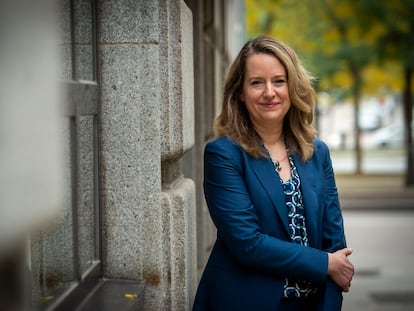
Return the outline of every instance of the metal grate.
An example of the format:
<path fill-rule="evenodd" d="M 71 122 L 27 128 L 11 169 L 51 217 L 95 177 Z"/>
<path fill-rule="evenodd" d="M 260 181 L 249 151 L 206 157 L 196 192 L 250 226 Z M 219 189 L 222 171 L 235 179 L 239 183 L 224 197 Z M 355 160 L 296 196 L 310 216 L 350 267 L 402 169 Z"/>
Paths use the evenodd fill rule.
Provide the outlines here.
<path fill-rule="evenodd" d="M 375 292 L 370 295 L 376 302 L 383 303 L 388 303 L 409 304 L 414 304 L 414 291 L 389 291 L 387 292 Z"/>
<path fill-rule="evenodd" d="M 380 269 L 378 268 L 366 268 L 364 269 L 359 269 L 355 271 L 355 275 L 359 277 L 376 277 L 380 275 Z"/>

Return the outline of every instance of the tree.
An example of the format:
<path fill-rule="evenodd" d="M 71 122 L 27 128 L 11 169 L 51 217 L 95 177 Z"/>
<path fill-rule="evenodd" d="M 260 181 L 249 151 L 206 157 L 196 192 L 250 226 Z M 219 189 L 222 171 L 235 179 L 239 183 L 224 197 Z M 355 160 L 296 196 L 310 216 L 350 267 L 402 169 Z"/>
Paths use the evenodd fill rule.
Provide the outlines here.
<path fill-rule="evenodd" d="M 360 18 L 361 24 L 367 27 L 375 27 L 375 25 L 382 25 L 386 30 L 376 39 L 376 46 L 378 50 L 379 59 L 382 64 L 388 60 L 396 60 L 400 62 L 403 69 L 403 79 L 404 83 L 403 92 L 404 118 L 405 138 L 407 149 L 407 172 L 405 184 L 408 186 L 414 185 L 414 150 L 412 132 L 411 128 L 412 124 L 413 102 L 412 88 L 413 82 L 414 58 L 414 0 L 408 0 L 386 1 L 382 0 L 376 1 L 365 0 L 361 2 L 361 13 Z"/>
<path fill-rule="evenodd" d="M 336 49 L 335 58 L 344 62 L 346 67 L 352 78 L 353 84 L 351 90 L 352 97 L 354 102 L 355 145 L 356 163 L 356 173 L 361 175 L 362 171 L 361 165 L 362 159 L 362 152 L 359 138 L 361 132 L 358 120 L 362 83 L 362 70 L 370 61 L 370 57 L 372 54 L 372 47 L 369 43 L 370 34 L 367 28 L 360 27 L 359 23 L 356 23 L 358 7 L 358 2 L 344 0 L 340 1 L 322 0 L 321 6 L 330 21 L 332 26 L 338 33 L 339 39 L 336 45 Z"/>

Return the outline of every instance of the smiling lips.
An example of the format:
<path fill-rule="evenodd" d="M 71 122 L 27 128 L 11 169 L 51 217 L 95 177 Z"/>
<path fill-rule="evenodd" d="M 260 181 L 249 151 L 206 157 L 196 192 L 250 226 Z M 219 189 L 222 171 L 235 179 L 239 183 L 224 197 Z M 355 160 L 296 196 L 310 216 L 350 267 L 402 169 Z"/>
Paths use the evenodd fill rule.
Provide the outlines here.
<path fill-rule="evenodd" d="M 275 107 L 281 103 L 279 102 L 268 102 L 264 103 L 260 103 L 260 105 L 267 108 L 271 108 Z"/>

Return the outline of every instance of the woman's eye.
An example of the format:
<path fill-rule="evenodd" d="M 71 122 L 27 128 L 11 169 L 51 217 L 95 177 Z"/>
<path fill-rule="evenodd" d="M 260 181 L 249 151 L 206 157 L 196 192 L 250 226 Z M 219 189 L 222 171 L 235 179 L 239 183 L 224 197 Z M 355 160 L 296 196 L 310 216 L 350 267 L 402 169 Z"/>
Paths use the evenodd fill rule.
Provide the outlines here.
<path fill-rule="evenodd" d="M 263 83 L 261 81 L 257 81 L 255 80 L 251 82 L 251 85 L 255 87 L 258 87 L 262 85 Z"/>
<path fill-rule="evenodd" d="M 287 81 L 283 79 L 278 79 L 274 81 L 274 83 L 279 85 L 284 83 Z"/>

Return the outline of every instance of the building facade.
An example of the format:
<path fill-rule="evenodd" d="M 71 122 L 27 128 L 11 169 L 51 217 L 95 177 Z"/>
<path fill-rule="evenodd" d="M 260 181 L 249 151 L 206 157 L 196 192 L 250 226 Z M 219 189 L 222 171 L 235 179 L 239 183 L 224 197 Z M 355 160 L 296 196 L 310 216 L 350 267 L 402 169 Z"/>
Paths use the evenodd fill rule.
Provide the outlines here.
<path fill-rule="evenodd" d="M 134 0 L 61 0 L 58 7 L 53 6 L 54 1 L 44 1 L 46 8 L 43 12 L 49 12 L 52 18 L 41 21 L 46 25 L 60 30 L 56 38 L 60 60 L 53 59 L 58 68 L 59 84 L 59 114 L 48 116 L 36 125 L 47 124 L 50 119 L 59 120 L 56 129 L 58 139 L 45 139 L 48 147 L 39 151 L 41 155 L 50 154 L 50 150 L 60 150 L 54 156 L 59 169 L 46 176 L 46 182 L 62 190 L 39 219 L 29 224 L 16 222 L 21 232 L 30 232 L 29 245 L 25 250 L 28 266 L 25 278 L 31 289 L 26 292 L 25 306 L 34 310 L 55 310 L 64 309 L 93 310 L 104 304 L 108 310 L 113 306 L 120 310 L 187 310 L 191 307 L 199 277 L 215 238 L 215 233 L 204 202 L 202 188 L 203 146 L 212 136 L 212 122 L 221 104 L 222 82 L 227 67 L 244 40 L 244 1 L 162 0 L 158 1 Z M 48 99 L 47 105 L 53 105 L 56 98 Z M 36 194 L 47 197 L 45 190 Z M 38 35 L 45 43 L 51 40 Z M 41 170 L 49 166 L 42 162 Z"/>

